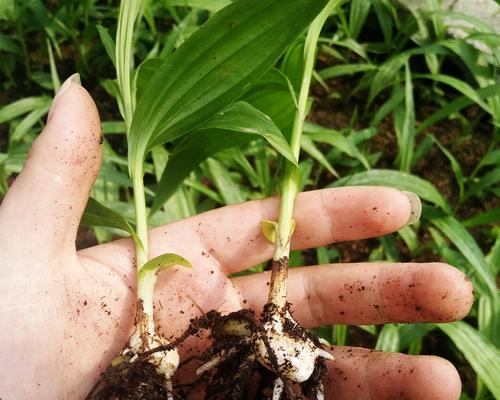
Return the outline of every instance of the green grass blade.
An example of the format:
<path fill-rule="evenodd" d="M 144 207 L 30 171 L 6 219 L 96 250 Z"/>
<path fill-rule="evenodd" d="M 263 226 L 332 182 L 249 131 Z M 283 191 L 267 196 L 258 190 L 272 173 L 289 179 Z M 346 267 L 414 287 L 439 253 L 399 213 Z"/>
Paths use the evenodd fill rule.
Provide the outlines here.
<path fill-rule="evenodd" d="M 100 38 L 106 52 L 113 64 L 116 68 L 116 66 L 115 44 L 107 29 L 101 25 L 97 25 L 96 27 Z"/>
<path fill-rule="evenodd" d="M 352 0 L 350 5 L 349 22 L 349 33 L 352 38 L 356 39 L 360 32 L 370 11 L 371 5 L 371 1 L 361 0 Z"/>
<path fill-rule="evenodd" d="M 398 145 L 399 149 L 397 158 L 396 159 L 399 165 L 399 169 L 409 174 L 412 163 L 415 138 L 415 115 L 413 93 L 413 88 L 410 67 L 407 59 L 405 65 L 405 96 L 404 105 L 405 103 L 403 121 L 400 135 L 398 135 Z"/>
<path fill-rule="evenodd" d="M 394 187 L 399 189 L 413 192 L 417 194 L 421 199 L 429 201 L 439 207 L 447 213 L 451 212 L 450 207 L 446 201 L 432 184 L 414 175 L 399 171 L 380 169 L 371 169 L 373 170 L 357 173 L 343 178 L 333 183 L 329 187 L 366 185 L 385 186 Z"/>
<path fill-rule="evenodd" d="M 49 97 L 43 96 L 38 97 L 27 97 L 16 101 L 4 106 L 0 110 L 0 124 L 10 121 L 16 118 L 21 115 L 32 111 L 50 106 L 51 100 Z"/>
<path fill-rule="evenodd" d="M 439 211 L 424 206 L 423 211 L 425 217 L 445 235 L 446 235 L 472 266 L 471 274 L 475 273 L 479 277 L 482 284 L 480 288 L 480 292 L 488 292 L 492 294 L 496 293 L 496 287 L 495 278 L 491 272 L 483 254 L 481 250 L 474 239 L 458 220 L 451 216 L 442 215 Z"/>
<path fill-rule="evenodd" d="M 326 0 L 274 0 L 263 2 L 256 2 L 252 0 L 237 0 L 217 13 L 203 26 L 192 35 L 165 61 L 152 78 L 139 102 L 132 122 L 129 149 L 129 159 L 132 172 L 141 163 L 147 152 L 153 147 L 188 133 L 241 97 L 273 64 L 290 43 L 299 35 L 325 5 Z"/>
<path fill-rule="evenodd" d="M 36 109 L 32 111 L 26 116 L 23 119 L 16 127 L 9 138 L 9 142 L 12 143 L 21 140 L 34 126 L 37 122 L 41 120 L 41 118 L 45 116 L 49 110 L 51 104 L 47 104 L 44 106 Z"/>
<path fill-rule="evenodd" d="M 377 127 L 387 115 L 393 111 L 404 99 L 405 93 L 401 88 L 399 84 L 394 85 L 393 92 L 391 96 L 377 111 L 374 115 L 370 124 L 373 127 Z"/>
<path fill-rule="evenodd" d="M 499 167 L 487 173 L 476 182 L 471 185 L 468 189 L 465 194 L 465 198 L 469 198 L 469 197 L 478 195 L 485 190 L 486 190 L 499 183 L 500 181 L 500 167 Z"/>
<path fill-rule="evenodd" d="M 207 170 L 210 177 L 217 189 L 223 201 L 223 204 L 229 205 L 230 204 L 236 204 L 244 202 L 247 198 L 247 197 L 241 187 L 233 178 L 226 167 L 216 159 L 210 158 L 206 161 Z"/>
<path fill-rule="evenodd" d="M 429 79 L 441 83 L 445 84 L 453 88 L 470 99 L 481 107 L 490 114 L 492 114 L 491 110 L 487 103 L 484 102 L 482 98 L 475 89 L 465 82 L 461 80 L 454 77 L 442 74 L 415 74 L 413 78 L 420 79 Z"/>
<path fill-rule="evenodd" d="M 469 228 L 481 225 L 490 224 L 500 224 L 500 207 L 498 207 L 493 209 L 480 213 L 464 221 L 462 221 L 462 225 L 467 228 Z"/>
<path fill-rule="evenodd" d="M 311 138 L 305 135 L 301 136 L 301 149 L 311 156 L 313 158 L 321 165 L 329 171 L 333 175 L 338 178 L 340 178 L 336 170 L 332 166 L 325 156 L 323 154 L 316 146 Z"/>
<path fill-rule="evenodd" d="M 454 173 L 457 184 L 459 188 L 459 197 L 461 201 L 464 196 L 464 176 L 460 165 L 456 159 L 451 152 L 438 141 L 432 134 L 427 137 L 431 137 L 434 142 L 448 159 L 450 161 L 451 167 Z"/>
<path fill-rule="evenodd" d="M 363 72 L 376 70 L 377 68 L 376 66 L 369 64 L 358 63 L 360 64 L 343 64 L 325 68 L 318 72 L 322 79 L 330 79 L 341 76 L 350 75 Z"/>
<path fill-rule="evenodd" d="M 495 398 L 500 398 L 500 382 L 498 378 L 500 375 L 500 351 L 495 346 L 476 330 L 466 323 L 461 321 L 451 323 L 437 325 L 453 342 L 456 346 L 464 355 L 480 379 L 484 382 Z"/>
<path fill-rule="evenodd" d="M 435 326 L 431 324 L 385 324 L 380 333 L 379 333 L 375 349 L 380 350 L 394 352 L 400 352 L 407 348 L 413 342 L 421 338 L 434 329 L 435 329 Z"/>
<path fill-rule="evenodd" d="M 472 104 L 474 104 L 475 101 L 464 95 L 445 105 L 425 119 L 417 128 L 417 133 L 418 133 L 426 129 L 440 121 L 453 115 Z M 500 84 L 495 84 L 476 90 L 476 95 L 484 101 L 491 97 L 498 95 L 500 92 Z"/>

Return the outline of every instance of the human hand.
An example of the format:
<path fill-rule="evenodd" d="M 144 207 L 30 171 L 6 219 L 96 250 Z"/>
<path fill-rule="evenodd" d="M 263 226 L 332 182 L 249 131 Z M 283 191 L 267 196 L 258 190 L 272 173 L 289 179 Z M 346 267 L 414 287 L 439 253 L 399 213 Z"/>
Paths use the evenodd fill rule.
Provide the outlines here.
<path fill-rule="evenodd" d="M 0 206 L 0 360 L 0 399 L 76 399 L 84 397 L 101 373 L 126 343 L 133 330 L 135 307 L 135 270 L 133 241 L 124 239 L 76 252 L 75 239 L 80 219 L 101 162 L 99 116 L 90 95 L 77 82 L 67 81 L 54 101 L 46 128 L 34 144 L 22 173 L 17 178 Z M 229 279 L 228 275 L 265 261 L 272 256 L 273 246 L 261 234 L 260 221 L 278 218 L 278 199 L 266 199 L 217 209 L 189 219 L 154 229 L 150 232 L 150 258 L 170 251 L 182 255 L 192 263 L 193 269 L 173 268 L 161 273 L 155 291 L 157 324 L 165 338 L 177 337 L 188 325 L 190 319 L 212 309 L 225 313 L 247 307 L 260 311 L 267 298 L 266 282 L 270 274 L 264 273 Z M 295 319 L 306 327 L 328 324 L 379 324 L 391 322 L 444 322 L 464 318 L 472 304 L 472 288 L 465 275 L 448 265 L 437 263 L 422 264 L 362 263 L 295 268 L 290 270 L 289 297 Z M 325 382 L 327 399 L 459 399 L 460 381 L 454 366 L 438 357 L 375 352 L 360 348 L 336 347 L 332 350 L 336 360 L 328 363 L 329 375 Z M 340 241 L 363 239 L 387 234 L 403 227 L 410 219 L 411 207 L 408 197 L 395 189 L 376 187 L 353 187 L 303 193 L 297 198 L 295 216 L 297 226 L 292 243 L 293 249 L 303 249 Z M 181 349 L 181 357 L 190 347 L 203 348 L 207 343 L 191 338 Z"/>

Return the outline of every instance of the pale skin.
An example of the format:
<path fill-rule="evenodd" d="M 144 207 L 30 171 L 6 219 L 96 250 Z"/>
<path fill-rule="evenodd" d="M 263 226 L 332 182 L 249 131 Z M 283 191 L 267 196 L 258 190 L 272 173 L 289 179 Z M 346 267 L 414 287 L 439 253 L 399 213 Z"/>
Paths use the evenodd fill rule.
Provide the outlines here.
<path fill-rule="evenodd" d="M 68 83 L 54 101 L 46 127 L 34 144 L 24 168 L 0 205 L 0 399 L 81 399 L 88 392 L 99 375 L 126 343 L 133 330 L 135 306 L 134 300 L 135 282 L 134 247 L 131 240 L 123 239 L 77 252 L 74 244 L 79 222 L 101 162 L 100 123 L 96 106 L 87 92 L 76 83 Z M 175 267 L 161 274 L 155 293 L 157 322 L 163 335 L 169 338 L 177 336 L 188 326 L 188 320 L 214 308 L 224 313 L 246 307 L 259 311 L 266 300 L 268 273 L 230 279 L 226 276 L 272 258 L 273 246 L 261 235 L 260 222 L 265 219 L 277 219 L 278 199 L 272 198 L 223 208 L 150 231 L 150 258 L 171 251 L 189 259 L 194 269 Z M 379 324 L 391 322 L 445 322 L 464 318 L 473 303 L 472 287 L 465 276 L 455 268 L 441 263 L 417 264 L 364 263 L 330 265 L 299 268 L 290 271 L 289 296 L 294 317 L 306 327 L 328 324 Z M 331 350 L 337 360 L 328 363 L 329 373 L 325 383 L 326 398 L 340 400 L 354 399 L 363 400 L 388 399 L 457 400 L 462 386 L 457 371 L 448 361 L 434 356 L 410 356 L 394 353 L 371 352 L 362 348 L 336 347 Z M 408 197 L 395 189 L 376 187 L 352 187 L 303 193 L 297 198 L 295 214 L 297 225 L 292 242 L 293 249 L 310 248 L 339 241 L 355 240 L 387 234 L 403 227 L 411 217 Z M 190 339 L 180 352 L 186 356 L 186 347 L 206 348 L 207 341 Z M 191 371 L 182 371 L 181 376 L 191 375 Z"/>

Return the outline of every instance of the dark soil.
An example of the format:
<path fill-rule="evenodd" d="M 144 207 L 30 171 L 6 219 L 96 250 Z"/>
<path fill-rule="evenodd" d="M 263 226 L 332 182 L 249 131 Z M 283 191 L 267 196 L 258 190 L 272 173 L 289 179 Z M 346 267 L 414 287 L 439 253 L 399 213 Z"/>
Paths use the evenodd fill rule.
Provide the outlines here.
<path fill-rule="evenodd" d="M 219 364 L 202 374 L 199 382 L 203 382 L 206 388 L 205 399 L 210 400 L 263 400 L 272 398 L 273 387 L 276 378 L 281 378 L 284 383 L 284 390 L 281 400 L 296 400 L 315 399 L 316 393 L 326 371 L 324 359 L 318 358 L 314 372 L 308 380 L 300 384 L 296 384 L 275 371 L 280 370 L 275 353 L 268 342 L 264 341 L 273 371 L 265 367 L 258 360 L 256 356 L 256 340 L 265 338 L 263 331 L 263 325 L 270 320 L 276 312 L 275 304 L 268 303 L 264 308 L 260 319 L 256 318 L 254 312 L 248 309 L 240 310 L 225 316 L 218 315 L 213 310 L 210 324 L 212 345 L 206 353 L 201 356 L 201 361 L 208 362 L 221 354 L 227 354 Z M 312 340 L 318 347 L 322 346 L 318 338 L 307 330 L 289 320 L 285 320 L 284 331 L 298 341 L 306 339 Z M 245 335 L 234 334 L 234 325 L 242 326 L 249 332 Z"/>

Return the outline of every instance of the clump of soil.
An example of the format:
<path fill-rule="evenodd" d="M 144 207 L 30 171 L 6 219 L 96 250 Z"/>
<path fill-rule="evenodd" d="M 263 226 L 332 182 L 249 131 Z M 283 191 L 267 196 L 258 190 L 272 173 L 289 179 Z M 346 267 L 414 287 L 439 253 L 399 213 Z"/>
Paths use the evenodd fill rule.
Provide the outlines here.
<path fill-rule="evenodd" d="M 157 373 L 154 366 L 145 358 L 141 358 L 134 361 L 127 359 L 121 360 L 120 364 L 109 367 L 107 371 L 103 373 L 98 383 L 87 396 L 85 400 L 108 400 L 117 399 L 134 400 L 138 399 L 151 400 L 160 400 L 174 398 L 181 398 L 172 393 L 171 388 L 167 387 L 164 377 Z"/>
<path fill-rule="evenodd" d="M 139 399 L 148 400 L 171 400 L 184 398 L 177 394 L 170 378 L 165 380 L 165 375 L 158 373 L 153 357 L 159 353 L 164 353 L 175 349 L 190 336 L 197 334 L 199 330 L 208 326 L 208 318 L 204 317 L 193 320 L 188 328 L 179 338 L 172 342 L 140 353 L 134 353 L 128 346 L 121 352 L 120 356 L 116 357 L 106 371 L 102 373 L 99 379 L 87 396 L 85 400 L 107 400 L 126 399 L 135 400 Z"/>
<path fill-rule="evenodd" d="M 205 383 L 206 400 L 251 400 L 272 399 L 275 386 L 276 379 L 281 379 L 283 386 L 280 400 L 316 399 L 323 390 L 321 383 L 326 371 L 325 358 L 316 358 L 314 370 L 311 376 L 305 382 L 296 383 L 286 377 L 287 369 L 291 371 L 294 367 L 290 365 L 278 365 L 278 357 L 269 342 L 265 333 L 264 325 L 276 315 L 275 305 L 269 302 L 264 308 L 261 317 L 257 318 L 252 310 L 244 309 L 222 316 L 215 311 L 211 311 L 207 323 L 211 331 L 212 346 L 199 358 L 205 363 L 196 371 L 200 376 L 198 383 Z M 323 346 L 319 338 L 291 320 L 285 320 L 284 327 L 284 334 L 288 335 L 298 341 L 311 340 L 318 348 Z M 259 355 L 259 346 L 263 343 L 267 352 L 267 359 L 263 360 Z M 285 311 L 289 313 L 289 303 Z"/>

